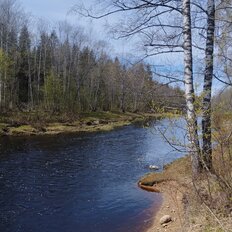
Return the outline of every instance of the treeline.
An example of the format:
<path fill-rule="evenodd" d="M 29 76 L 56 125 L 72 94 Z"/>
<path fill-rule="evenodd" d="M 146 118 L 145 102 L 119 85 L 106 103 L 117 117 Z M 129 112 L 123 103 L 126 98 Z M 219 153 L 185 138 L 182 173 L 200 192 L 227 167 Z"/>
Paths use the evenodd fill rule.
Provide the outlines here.
<path fill-rule="evenodd" d="M 110 111 L 119 110 L 123 112 L 128 111 L 132 112 L 141 111 L 157 110 L 164 107 L 171 108 L 180 108 L 183 102 L 183 92 L 178 88 L 174 88 L 154 81 L 154 77 L 150 66 L 141 62 L 134 65 L 127 65 L 121 62 L 117 57 L 113 58 L 105 51 L 104 44 L 91 41 L 81 30 L 66 23 L 60 23 L 58 27 L 51 30 L 45 29 L 40 26 L 38 30 L 32 29 L 28 26 L 30 21 L 20 8 L 15 0 L 0 0 L 0 104 L 1 112 L 6 112 L 18 110 L 22 111 L 37 110 L 52 112 L 71 112 L 76 113 L 90 111 Z"/>

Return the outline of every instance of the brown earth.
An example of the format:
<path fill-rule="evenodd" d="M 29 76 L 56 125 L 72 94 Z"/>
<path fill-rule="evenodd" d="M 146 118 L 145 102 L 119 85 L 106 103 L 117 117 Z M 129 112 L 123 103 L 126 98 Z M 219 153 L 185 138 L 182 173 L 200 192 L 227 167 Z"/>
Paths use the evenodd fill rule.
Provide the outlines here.
<path fill-rule="evenodd" d="M 207 205 L 207 201 L 210 195 L 206 192 L 208 185 L 209 177 L 203 174 L 197 179 L 193 180 L 191 170 L 191 161 L 189 156 L 179 159 L 164 167 L 164 171 L 160 173 L 150 173 L 141 178 L 138 184 L 142 189 L 153 192 L 158 192 L 162 193 L 163 201 L 158 213 L 156 209 L 153 221 L 150 227 L 146 232 L 157 232 L 161 231 L 174 232 L 232 232 L 232 212 L 225 211 L 224 205 L 228 206 L 223 199 L 221 195 L 217 196 L 215 195 L 219 193 L 218 189 L 214 190 L 215 193 L 211 190 L 212 197 L 215 197 L 216 202 L 221 202 L 217 209 L 212 205 Z M 171 215 L 172 221 L 164 225 L 160 225 L 160 219 L 165 215 Z M 212 186 L 216 186 L 216 183 L 212 182 Z"/>
<path fill-rule="evenodd" d="M 182 231 L 183 226 L 184 222 L 183 217 L 184 219 L 184 214 L 183 193 L 179 187 L 178 183 L 175 181 L 168 181 L 170 182 L 165 182 L 161 183 L 156 186 L 162 194 L 163 196 L 163 200 L 161 208 L 155 216 L 153 223 L 149 229 L 148 228 L 147 232 L 168 231 L 173 232 L 178 231 Z M 162 225 L 161 225 L 159 221 L 164 215 L 170 215 L 172 219 L 173 220 L 169 223 Z"/>

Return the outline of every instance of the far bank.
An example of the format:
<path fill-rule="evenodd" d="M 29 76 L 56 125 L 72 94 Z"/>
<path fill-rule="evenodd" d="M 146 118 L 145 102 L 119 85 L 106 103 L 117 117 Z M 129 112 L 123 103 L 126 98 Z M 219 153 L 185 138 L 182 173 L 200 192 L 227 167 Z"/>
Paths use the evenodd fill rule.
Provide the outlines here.
<path fill-rule="evenodd" d="M 145 126 L 147 120 L 164 118 L 177 116 L 177 114 L 169 113 L 136 113 L 104 112 L 100 112 L 82 113 L 76 116 L 70 115 L 50 115 L 45 113 L 29 112 L 25 113 L 19 112 L 21 113 L 17 113 L 9 115 L 5 115 L 1 117 L 0 126 L 0 136 L 24 136 L 47 135 L 54 135 L 66 133 L 90 132 L 103 131 L 108 131 L 118 127 L 129 125 L 136 122 L 145 122 Z"/>

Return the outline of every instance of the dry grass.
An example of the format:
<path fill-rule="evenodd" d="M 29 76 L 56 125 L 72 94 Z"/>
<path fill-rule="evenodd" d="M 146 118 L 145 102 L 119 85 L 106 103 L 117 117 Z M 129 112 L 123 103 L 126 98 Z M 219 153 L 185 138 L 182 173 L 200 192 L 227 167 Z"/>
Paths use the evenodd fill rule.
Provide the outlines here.
<path fill-rule="evenodd" d="M 142 177 L 139 181 L 141 184 L 149 186 L 152 186 L 159 183 L 168 181 L 172 180 L 176 180 L 180 182 L 182 182 L 184 177 L 185 181 L 186 180 L 191 178 L 191 163 L 190 158 L 191 157 L 187 156 L 186 157 L 178 159 L 169 164 L 164 166 L 164 171 L 159 173 L 150 173 Z"/>
<path fill-rule="evenodd" d="M 66 115 L 61 115 L 59 116 L 53 115 L 50 119 L 47 114 L 44 114 L 44 119 L 39 113 L 39 115 L 34 112 L 28 112 L 14 115 L 14 116 L 0 119 L 5 122 L 0 124 L 0 135 L 11 135 L 15 136 L 26 135 L 52 135 L 64 133 L 91 132 L 100 131 L 108 131 L 118 127 L 124 126 L 129 124 L 135 121 L 141 121 L 149 117 L 155 117 L 155 115 L 145 115 L 129 113 L 124 114 L 120 113 L 103 112 L 83 113 L 76 117 L 69 117 Z"/>
<path fill-rule="evenodd" d="M 90 132 L 103 131 L 107 131 L 112 130 L 115 128 L 131 124 L 137 122 L 142 122 L 153 118 L 157 118 L 176 115 L 170 114 L 135 113 L 105 112 L 90 112 L 73 115 L 62 114 L 58 115 L 51 115 L 45 112 L 41 113 L 41 112 L 18 112 L 11 115 L 5 116 L 0 118 L 0 135 L 8 135 L 19 136 L 24 135 L 28 136 L 33 135 L 52 135 L 64 133 Z"/>
<path fill-rule="evenodd" d="M 207 173 L 203 173 L 196 179 L 192 179 L 191 168 L 191 161 L 189 156 L 177 160 L 167 166 L 163 172 L 159 173 L 151 173 L 141 178 L 139 183 L 150 188 L 152 185 L 154 189 L 163 193 L 164 195 L 164 205 L 170 204 L 172 208 L 175 208 L 175 217 L 177 220 L 169 226 L 164 228 L 160 227 L 158 222 L 156 220 L 149 232 L 158 231 L 164 231 L 177 232 L 181 231 L 186 232 L 214 232 L 227 232 L 232 231 L 232 208 L 231 199 L 228 199 L 228 190 L 222 187 L 214 175 L 210 175 Z M 166 210 L 164 206 L 158 216 L 164 214 Z M 218 156 L 215 150 L 214 156 Z M 231 168 L 231 164 L 227 163 Z"/>

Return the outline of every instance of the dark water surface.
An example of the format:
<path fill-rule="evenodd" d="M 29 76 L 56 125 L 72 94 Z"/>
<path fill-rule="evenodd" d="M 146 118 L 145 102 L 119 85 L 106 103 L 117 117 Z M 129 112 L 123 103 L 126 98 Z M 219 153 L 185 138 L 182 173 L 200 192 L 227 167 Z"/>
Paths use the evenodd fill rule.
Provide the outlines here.
<path fill-rule="evenodd" d="M 165 143 L 159 134 L 151 129 L 167 122 L 163 121 L 154 122 L 150 129 L 135 125 L 125 127 L 109 132 L 103 132 L 87 134 L 37 137 L 25 138 L 0 138 L 0 231 L 5 232 L 123 232 L 141 232 L 147 226 L 155 208 L 159 206 L 161 199 L 159 194 L 146 192 L 138 188 L 136 182 L 143 174 L 149 171 L 147 167 L 149 164 L 162 165 L 184 154 L 176 152 L 171 152 L 171 148 Z"/>

